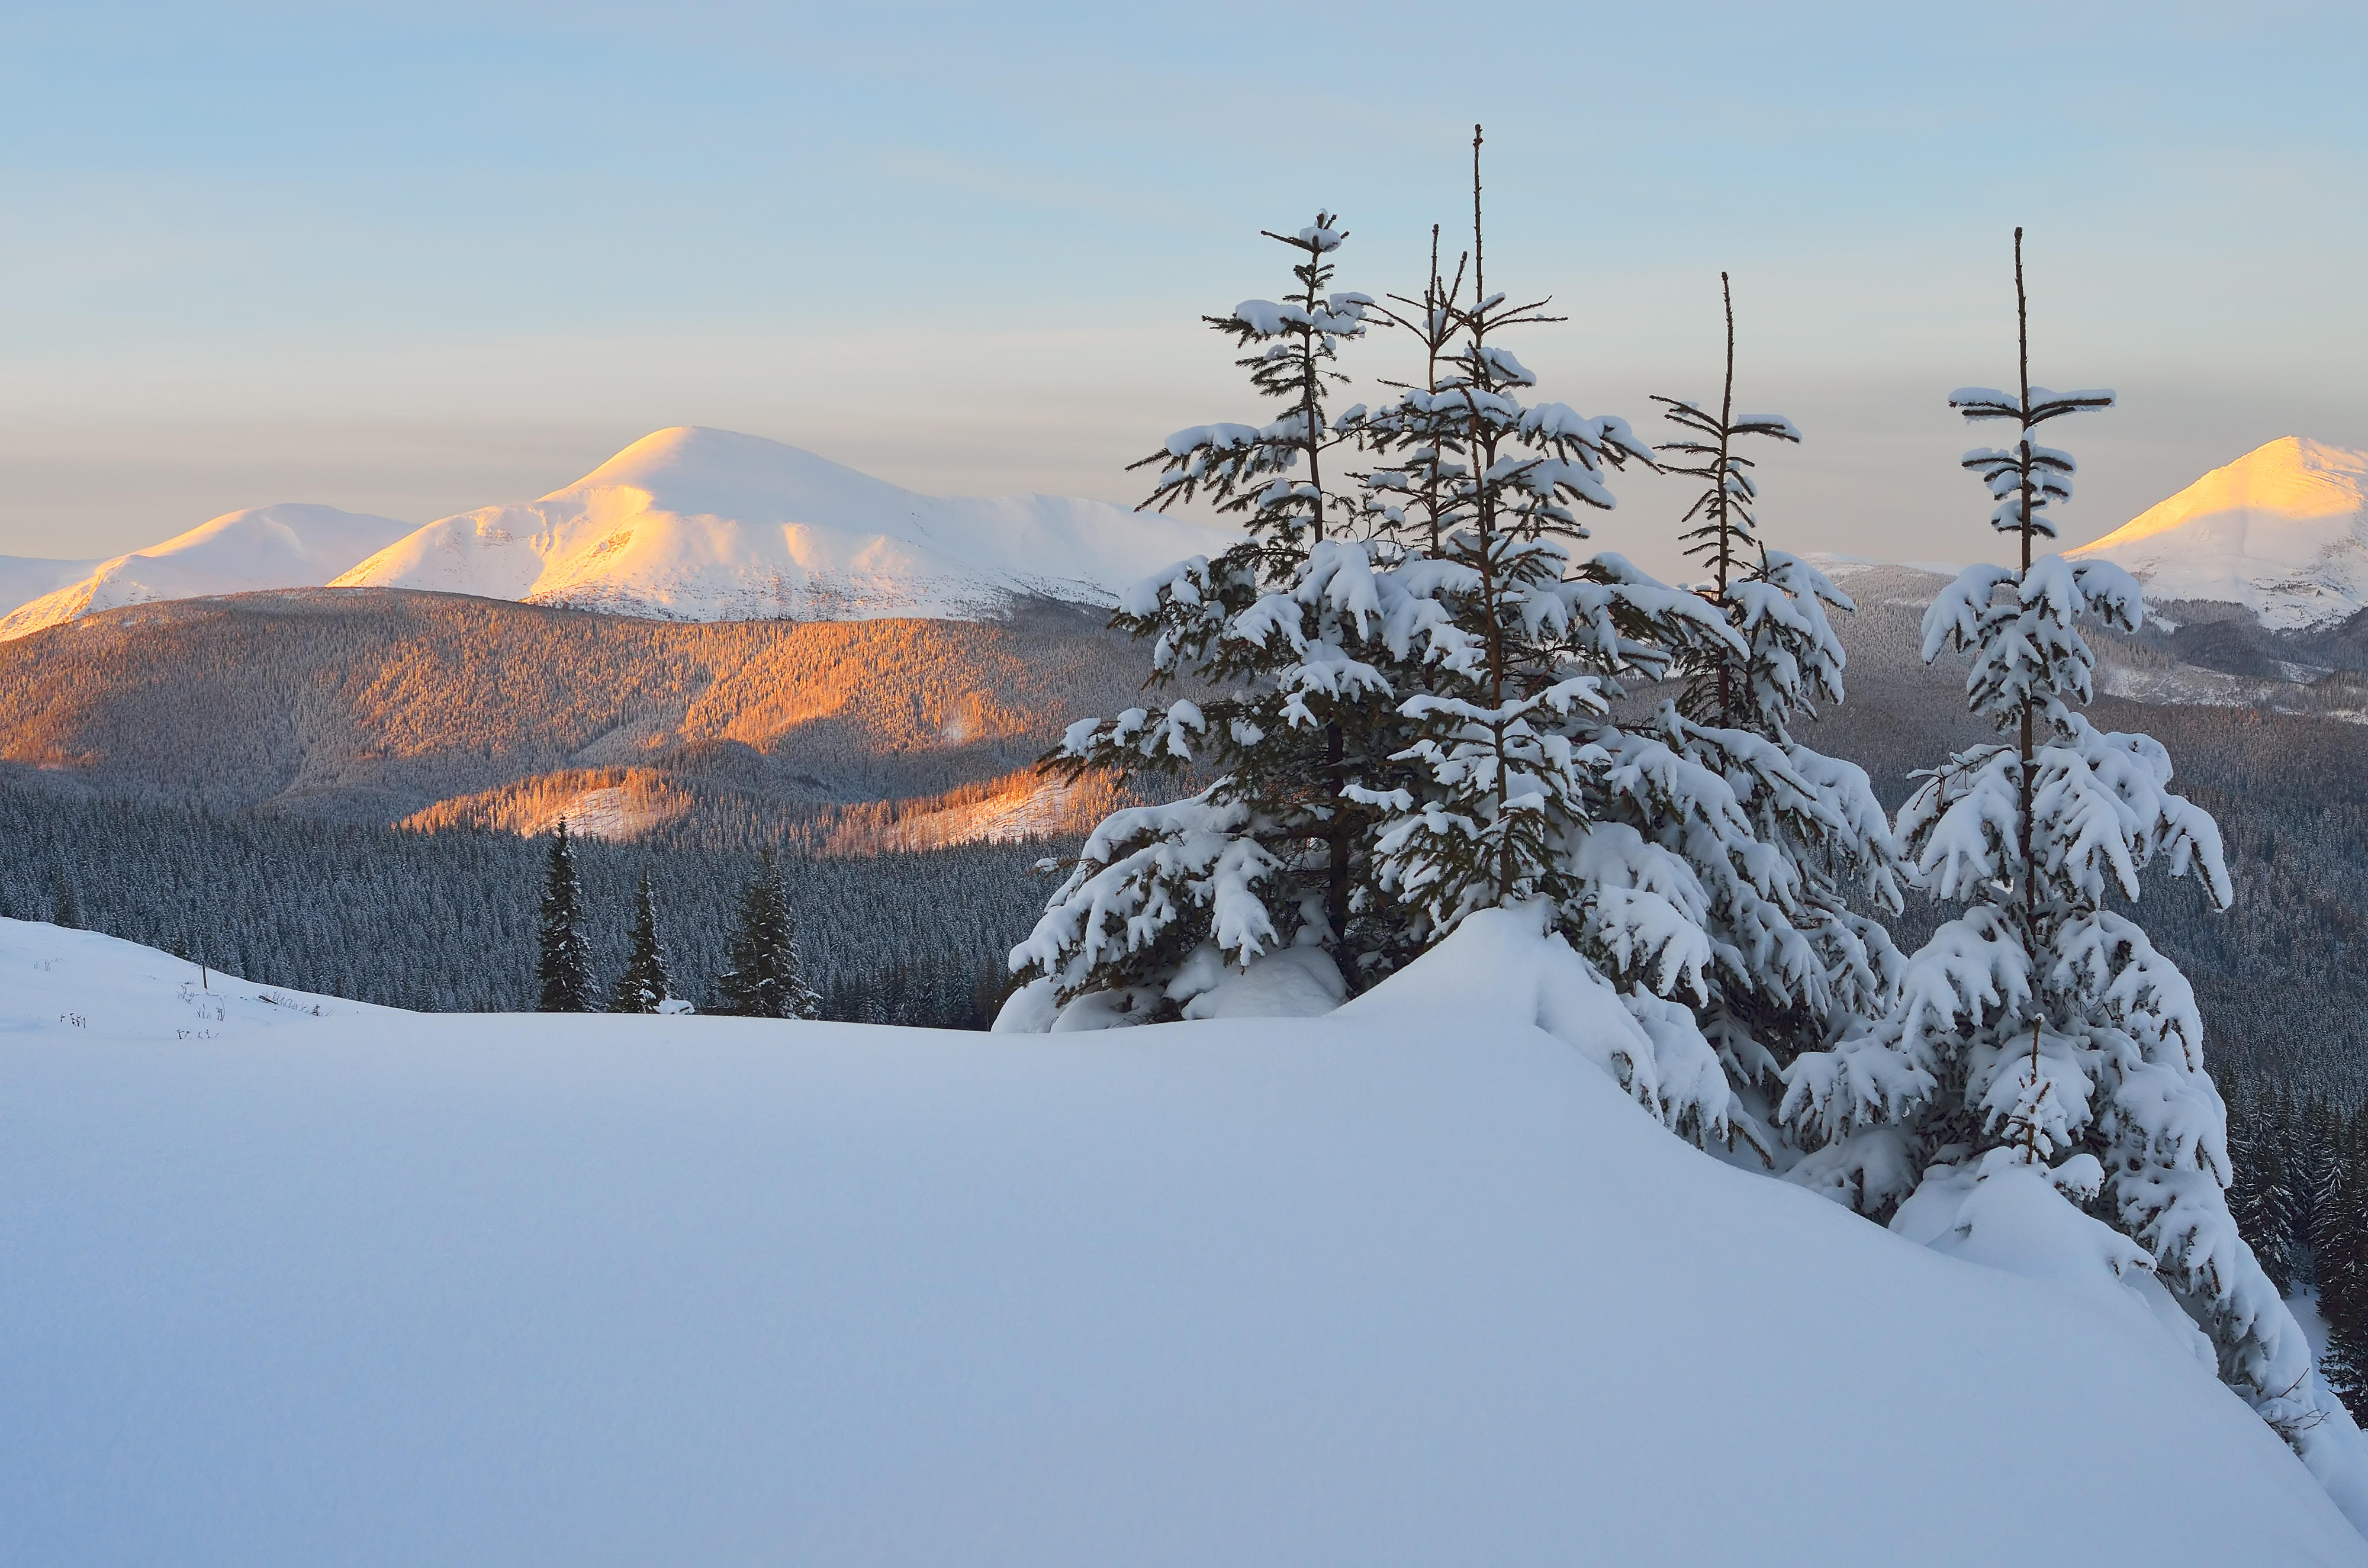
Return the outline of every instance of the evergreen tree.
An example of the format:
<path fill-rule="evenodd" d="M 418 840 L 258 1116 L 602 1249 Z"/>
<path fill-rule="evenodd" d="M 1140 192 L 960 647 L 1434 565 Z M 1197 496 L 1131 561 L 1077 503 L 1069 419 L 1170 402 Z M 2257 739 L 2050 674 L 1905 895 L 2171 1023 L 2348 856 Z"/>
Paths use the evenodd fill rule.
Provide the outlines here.
<path fill-rule="evenodd" d="M 1348 237 L 1333 213 L 1292 234 L 1268 233 L 1293 252 L 1292 290 L 1281 302 L 1252 300 L 1206 323 L 1238 347 L 1254 392 L 1284 406 L 1267 425 L 1216 424 L 1182 430 L 1133 467 L 1159 470 L 1148 502 L 1162 508 L 1200 497 L 1242 523 L 1247 537 L 1216 558 L 1185 561 L 1126 592 L 1112 623 L 1153 642 L 1154 687 L 1190 684 L 1198 695 L 1074 725 L 1045 765 L 1058 771 L 1214 779 L 1189 800 L 1117 812 L 1098 826 L 1011 967 L 1046 978 L 1062 1005 L 1094 992 L 1097 1018 L 1110 1024 L 1171 1017 L 1234 965 L 1293 944 L 1331 954 L 1345 987 L 1375 980 L 1393 961 L 1390 912 L 1372 895 L 1365 809 L 1343 795 L 1346 783 L 1369 779 L 1386 755 L 1389 712 L 1378 545 L 1353 536 L 1360 509 L 1338 492 L 1340 448 L 1356 440 L 1364 410 L 1330 414 L 1338 342 L 1362 335 L 1369 296 L 1333 290 L 1334 256 Z"/>
<path fill-rule="evenodd" d="M 1666 471 L 1700 480 L 1704 487 L 1680 523 L 1689 555 L 1703 560 L 1711 579 L 1698 589 L 1736 633 L 1731 641 L 1694 640 L 1678 648 L 1672 674 L 1684 684 L 1675 701 L 1663 703 L 1648 726 L 1675 756 L 1729 782 L 1750 833 L 1702 833 L 1693 820 L 1634 813 L 1627 819 L 1647 836 L 1683 857 L 1703 884 L 1713 960 L 1706 971 L 1709 996 L 1695 1011 L 1745 1101 L 1765 1106 L 1778 1073 L 1802 1051 L 1825 1047 L 1862 1029 L 1885 1012 L 1903 961 L 1882 925 L 1850 907 L 1853 892 L 1879 911 L 1897 912 L 1900 866 L 1889 824 L 1864 771 L 1797 742 L 1790 727 L 1820 701 L 1841 701 L 1845 656 L 1827 610 L 1856 608 L 1827 577 L 1795 557 L 1768 549 L 1757 534 L 1755 461 L 1737 448 L 1746 437 L 1798 443 L 1800 432 L 1782 415 L 1735 413 L 1735 321 L 1730 280 L 1722 273 L 1726 360 L 1718 407 L 1656 395 L 1681 437 L 1660 447 Z"/>
<path fill-rule="evenodd" d="M 610 999 L 608 1010 L 616 1013 L 655 1014 L 668 998 L 670 984 L 657 932 L 649 873 L 644 866 L 637 884 L 634 924 L 627 962 Z"/>
<path fill-rule="evenodd" d="M 537 1011 L 580 1013 L 598 1010 L 588 944 L 585 936 L 583 897 L 564 817 L 557 823 L 551 842 L 540 906 L 540 934 L 536 969 Z"/>
<path fill-rule="evenodd" d="M 2215 907 L 2232 897 L 2216 827 L 2208 814 L 2169 790 L 2169 757 L 2149 736 L 2100 733 L 2076 707 L 2090 697 L 2092 654 L 2074 624 L 2079 614 L 2133 631 L 2145 615 L 2137 584 L 2115 565 L 2033 553 L 2055 531 L 2044 508 L 2070 495 L 2073 459 L 2034 440 L 2041 423 L 2112 403 L 2106 391 L 2059 394 L 2031 385 L 2020 229 L 2014 247 L 2021 374 L 2016 392 L 1964 388 L 1949 399 L 1970 420 L 2009 419 L 2020 427 L 2014 446 L 1973 451 L 1964 460 L 1998 500 L 1992 525 L 2018 539 L 2021 568 L 1971 567 L 1936 600 L 1924 619 L 1928 659 L 1952 643 L 1973 653 L 1968 699 L 2005 736 L 1924 773 L 1896 827 L 1926 888 L 1964 906 L 1908 963 L 1900 1006 L 1881 1030 L 1794 1060 L 1782 1111 L 1804 1143 L 1821 1146 L 1792 1173 L 1878 1216 L 1915 1196 L 1953 1217 L 2001 1192 L 2035 1182 L 2103 1221 L 2135 1244 L 2106 1243 L 2114 1268 L 2150 1267 L 2213 1335 L 2223 1378 L 2300 1449 L 2322 1441 L 2327 1402 L 2297 1326 L 2229 1215 L 2225 1109 L 2203 1066 L 2202 1025 L 2189 983 L 2135 921 L 2106 905 L 2139 896 L 2139 871 L 2155 863 L 2198 877 Z"/>
<path fill-rule="evenodd" d="M 2322 1218 L 2317 1240 L 2317 1304 L 2328 1331 L 2327 1347 L 2319 1366 L 2328 1383 L 2356 1416 L 2368 1413 L 2368 1109 L 2343 1122 L 2338 1157 L 2328 1163 L 2333 1173 L 2324 1192 Z"/>
<path fill-rule="evenodd" d="M 820 1016 L 820 998 L 806 983 L 786 896 L 773 854 L 768 847 L 760 854 L 759 867 L 742 894 L 736 926 L 727 944 L 728 971 L 717 979 L 723 1012 L 733 1016 L 813 1020 Z"/>
<path fill-rule="evenodd" d="M 64 929 L 80 929 L 83 925 L 83 915 L 72 883 L 63 873 L 56 880 L 51 924 Z"/>
<path fill-rule="evenodd" d="M 2229 1110 L 2228 1145 L 2233 1176 L 2227 1199 L 2239 1231 L 2274 1288 L 2283 1296 L 2294 1289 L 2298 1242 L 2294 1229 L 2294 1207 L 2288 1183 L 2285 1128 L 2276 1116 L 2276 1103 L 2263 1093 L 2239 1088 L 2226 1096 Z"/>
<path fill-rule="evenodd" d="M 1730 1135 L 1735 1103 L 1714 1054 L 1678 997 L 1707 999 L 1707 895 L 1688 860 L 1636 826 L 1647 822 L 1737 849 L 1752 832 L 1733 788 L 1613 711 L 1628 680 L 1657 680 L 1700 643 L 1743 647 L 1713 606 L 1653 580 L 1613 554 L 1576 561 L 1570 546 L 1588 537 L 1582 513 L 1612 506 L 1608 472 L 1654 456 L 1622 419 L 1524 401 L 1536 380 L 1501 339 L 1513 329 L 1552 322 L 1545 299 L 1518 304 L 1486 288 L 1478 129 L 1474 128 L 1470 304 L 1433 278 L 1422 324 L 1452 318 L 1454 341 L 1432 352 L 1426 385 L 1409 386 L 1367 422 L 1372 443 L 1404 464 L 1374 475 L 1376 496 L 1413 502 L 1420 532 L 1383 580 L 1388 625 L 1406 627 L 1397 712 L 1411 733 L 1395 756 L 1408 775 L 1381 790 L 1352 781 L 1346 792 L 1383 814 L 1373 849 L 1383 890 L 1406 903 L 1429 941 L 1446 936 L 1480 910 L 1519 908 L 1561 935 L 1620 992 L 1641 1032 L 1625 1071 L 1629 1090 L 1672 1125 L 1696 1138 Z"/>

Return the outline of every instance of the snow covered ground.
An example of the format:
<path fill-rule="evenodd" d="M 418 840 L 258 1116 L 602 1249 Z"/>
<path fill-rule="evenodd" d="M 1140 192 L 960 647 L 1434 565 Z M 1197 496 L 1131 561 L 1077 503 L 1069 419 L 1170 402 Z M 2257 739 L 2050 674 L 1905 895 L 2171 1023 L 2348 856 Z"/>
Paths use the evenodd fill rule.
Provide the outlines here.
<path fill-rule="evenodd" d="M 21 1562 L 1642 1563 L 2361 1563 L 2368 1551 L 2279 1440 L 2142 1313 L 1910 1244 L 1808 1194 L 1697 1154 L 1644 1116 L 1574 1050 L 1525 1021 L 1535 1002 L 1479 966 L 1423 966 L 1326 1019 L 1199 1022 L 1085 1036 L 988 1036 L 705 1018 L 422 1017 L 199 978 L 178 960 L 97 936 L 0 921 L 0 1534 Z"/>

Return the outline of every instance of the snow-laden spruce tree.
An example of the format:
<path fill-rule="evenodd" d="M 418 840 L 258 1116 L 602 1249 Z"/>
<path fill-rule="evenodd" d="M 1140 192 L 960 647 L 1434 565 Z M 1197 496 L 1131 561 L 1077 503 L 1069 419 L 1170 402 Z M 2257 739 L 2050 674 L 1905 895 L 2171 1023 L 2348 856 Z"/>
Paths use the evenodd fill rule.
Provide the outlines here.
<path fill-rule="evenodd" d="M 1159 471 L 1148 504 L 1163 508 L 1201 496 L 1244 525 L 1245 538 L 1218 556 L 1184 561 L 1126 592 L 1113 623 L 1152 642 L 1153 686 L 1196 693 L 1071 726 L 1048 767 L 1203 783 L 1189 799 L 1116 812 L 1098 827 L 1011 966 L 1042 982 L 1022 996 L 1031 1024 L 1045 1025 L 1064 1007 L 1064 1028 L 1172 1018 L 1230 971 L 1285 949 L 1295 949 L 1304 982 L 1333 1000 L 1387 968 L 1391 913 L 1372 897 L 1361 810 L 1342 797 L 1343 783 L 1369 777 L 1384 747 L 1391 682 L 1374 662 L 1385 613 L 1372 542 L 1353 536 L 1357 507 L 1337 488 L 1346 476 L 1338 449 L 1355 441 L 1363 409 L 1330 414 L 1339 342 L 1361 335 L 1370 297 L 1333 290 L 1334 256 L 1347 236 L 1333 214 L 1292 234 L 1268 234 L 1293 251 L 1293 290 L 1281 302 L 1251 299 L 1207 323 L 1236 344 L 1254 392 L 1283 406 L 1266 425 L 1215 424 L 1181 430 L 1134 467 Z"/>
<path fill-rule="evenodd" d="M 2015 248 L 2021 369 L 2017 390 L 1960 389 L 1949 400 L 1968 420 L 2012 422 L 2017 439 L 1964 459 L 1997 500 L 1991 524 L 2017 540 L 2020 566 L 1968 568 L 1932 604 L 1923 622 L 1928 660 L 1951 645 L 1972 653 L 1968 700 L 2002 735 L 1931 768 L 1899 813 L 1896 830 L 1925 888 L 1963 906 L 1907 963 L 1900 1003 L 1882 1030 L 1798 1057 L 1785 1071 L 1782 1115 L 1812 1153 L 1791 1174 L 1912 1234 L 1984 1234 L 1990 1247 L 2044 1246 L 2059 1199 L 2112 1228 L 2088 1245 L 2116 1273 L 2151 1272 L 2211 1335 L 2224 1376 L 2318 1469 L 2357 1461 L 2322 1447 L 2334 1406 L 2291 1314 L 2241 1237 L 2228 1208 L 2225 1107 L 2203 1065 L 2202 1023 L 2189 983 L 2117 901 L 2135 901 L 2146 868 L 2197 877 L 2215 906 L 2232 897 L 2217 828 L 2208 814 L 2171 791 L 2169 755 L 2149 736 L 2100 732 L 2078 709 L 2091 697 L 2092 653 L 2075 624 L 2081 616 L 2133 631 L 2144 617 L 2138 585 L 2117 565 L 2036 552 L 2056 532 L 2046 508 L 2070 496 L 2074 460 L 2034 437 L 2041 424 L 2112 404 L 2111 392 L 2056 392 L 2031 385 L 2020 229 Z"/>
<path fill-rule="evenodd" d="M 1883 925 L 1850 907 L 1853 892 L 1877 910 L 1899 909 L 1899 867 L 1890 825 L 1863 769 L 1801 744 L 1791 729 L 1818 703 L 1842 701 L 1845 655 L 1827 609 L 1856 608 L 1825 575 L 1793 555 L 1768 549 L 1757 532 L 1755 460 L 1738 447 L 1748 437 L 1798 443 L 1800 433 L 1784 416 L 1735 413 L 1735 319 L 1730 280 L 1721 273 L 1726 357 L 1718 406 L 1656 395 L 1680 437 L 1659 447 L 1664 471 L 1697 479 L 1704 486 L 1680 522 L 1687 554 L 1702 561 L 1710 576 L 1697 590 L 1736 632 L 1733 640 L 1692 639 L 1675 648 L 1671 674 L 1682 687 L 1637 729 L 1656 738 L 1681 765 L 1725 780 L 1750 831 L 1739 834 L 1722 813 L 1667 813 L 1644 796 L 1625 796 L 1623 820 L 1685 859 L 1702 883 L 1712 954 L 1696 1015 L 1746 1105 L 1763 1114 L 1775 1103 L 1776 1074 L 1800 1053 L 1857 1035 L 1887 1012 L 1902 960 Z M 1754 1115 L 1747 1129 L 1767 1153 L 1768 1136 Z"/>
<path fill-rule="evenodd" d="M 647 867 L 641 872 L 636 892 L 634 926 L 630 940 L 628 960 L 609 1000 L 608 1010 L 614 1013 L 655 1014 L 668 998 L 670 983 L 658 935 Z"/>
<path fill-rule="evenodd" d="M 719 1011 L 729 1016 L 813 1020 L 820 1016 L 820 998 L 807 983 L 781 877 L 771 849 L 762 850 L 758 867 L 741 896 L 735 926 L 726 943 L 727 971 L 718 978 Z"/>
<path fill-rule="evenodd" d="M 1702 643 L 1744 649 L 1713 605 L 1653 580 L 1613 554 L 1575 561 L 1570 545 L 1588 537 L 1581 512 L 1612 506 L 1607 472 L 1654 455 L 1622 420 L 1525 400 L 1536 379 L 1499 338 L 1509 330 L 1553 321 L 1543 300 L 1519 304 L 1486 289 L 1479 160 L 1482 139 L 1474 127 L 1472 303 L 1450 308 L 1457 335 L 1423 386 L 1409 386 L 1369 420 L 1369 440 L 1404 466 L 1376 472 L 1374 493 L 1387 506 L 1419 497 L 1421 536 L 1386 575 L 1410 648 L 1396 710 L 1412 733 L 1396 756 L 1412 775 L 1383 788 L 1349 780 L 1346 792 L 1383 814 L 1373 849 L 1383 890 L 1408 904 L 1429 939 L 1444 938 L 1480 910 L 1518 908 L 1544 922 L 1615 985 L 1650 1042 L 1651 1061 L 1631 1060 L 1622 1072 L 1631 1092 L 1690 1136 L 1728 1136 L 1734 1100 L 1715 1056 L 1679 998 L 1707 999 L 1709 895 L 1686 858 L 1640 832 L 1634 821 L 1679 822 L 1713 837 L 1748 841 L 1751 825 L 1729 784 L 1613 714 L 1624 680 L 1658 678 Z"/>
<path fill-rule="evenodd" d="M 565 823 L 563 817 L 553 830 L 540 904 L 540 926 L 536 976 L 538 990 L 537 1010 L 546 1012 L 597 1012 L 597 991 L 588 943 L 583 929 L 583 896 L 574 862 Z"/>

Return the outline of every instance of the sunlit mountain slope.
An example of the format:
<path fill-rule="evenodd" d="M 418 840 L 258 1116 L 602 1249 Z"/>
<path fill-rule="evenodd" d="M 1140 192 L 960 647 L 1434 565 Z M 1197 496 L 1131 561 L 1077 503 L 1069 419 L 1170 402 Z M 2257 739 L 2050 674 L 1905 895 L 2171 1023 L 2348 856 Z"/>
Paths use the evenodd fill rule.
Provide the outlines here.
<path fill-rule="evenodd" d="M 412 524 L 309 504 L 283 504 L 225 514 L 160 544 L 99 562 L 86 573 L 14 606 L 0 622 L 0 640 L 11 639 L 91 613 L 148 602 L 321 584 L 411 529 Z M 40 578 L 31 569 L 48 562 L 14 562 L 16 571 L 0 574 L 0 588 Z"/>
<path fill-rule="evenodd" d="M 1234 537 L 1190 521 L 1130 511 L 1103 502 L 1062 497 L 936 498 L 909 492 L 782 443 L 714 429 L 677 426 L 643 437 L 576 483 L 534 502 L 491 506 L 429 524 L 338 576 L 336 584 L 452 592 L 674 619 L 960 618 L 996 613 L 1018 599 L 1034 596 L 1108 604 L 1116 590 L 1177 559 L 1220 551 Z"/>
<path fill-rule="evenodd" d="M 2151 602 L 2203 601 L 2242 605 L 2271 631 L 2305 630 L 2343 620 L 2368 606 L 2368 453 L 2290 436 L 2274 440 L 2209 473 L 2100 540 L 2070 552 L 2073 557 L 2110 559 L 2140 579 Z"/>

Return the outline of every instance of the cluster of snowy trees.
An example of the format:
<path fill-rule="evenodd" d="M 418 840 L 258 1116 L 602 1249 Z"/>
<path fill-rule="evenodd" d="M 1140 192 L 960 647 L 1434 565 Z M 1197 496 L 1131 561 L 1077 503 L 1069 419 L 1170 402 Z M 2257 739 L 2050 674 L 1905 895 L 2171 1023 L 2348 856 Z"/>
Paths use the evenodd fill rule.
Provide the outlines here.
<path fill-rule="evenodd" d="M 1125 595 L 1116 622 L 1149 642 L 1161 701 L 1072 726 L 1049 767 L 1201 787 L 1167 803 L 1115 812 L 1093 832 L 1011 967 L 1026 978 L 997 1027 L 1074 1030 L 1224 1012 L 1239 987 L 1311 1012 L 1372 985 L 1486 909 L 1520 910 L 1586 960 L 1638 1025 L 1616 1062 L 1625 1088 L 1674 1131 L 1819 1189 L 1875 1220 L 1931 1236 L 1981 1226 L 2077 1235 L 2116 1273 L 2151 1274 L 2212 1340 L 2224 1379 L 2307 1457 L 2332 1403 L 2294 1318 L 2230 1213 L 2227 1131 L 2191 986 L 2128 912 L 2149 868 L 2195 879 L 2216 907 L 2233 896 L 2215 824 L 2171 789 L 2169 754 L 2147 735 L 2100 732 L 2086 716 L 2094 661 L 2079 623 L 2134 629 L 2144 617 L 2137 583 L 2118 568 L 2047 552 L 2076 466 L 2037 429 L 2113 403 L 2110 392 L 2054 392 L 2031 382 L 2020 229 L 2014 236 L 2020 361 L 2011 390 L 1961 389 L 1949 405 L 2010 437 L 1965 456 L 2018 563 L 1964 572 L 1925 616 L 1923 658 L 1968 654 L 1967 699 L 1996 737 L 1921 768 L 1905 807 L 1887 817 L 1864 771 L 1803 743 L 1802 720 L 1843 698 L 1844 653 L 1828 617 L 1852 606 L 1830 580 L 1759 537 L 1753 448 L 1801 439 L 1784 417 L 1736 413 L 1732 296 L 1725 381 L 1717 401 L 1658 398 L 1675 437 L 1649 447 L 1626 421 L 1543 400 L 1508 337 L 1554 317 L 1488 283 L 1475 131 L 1471 248 L 1414 291 L 1380 298 L 1335 286 L 1346 232 L 1331 213 L 1277 239 L 1292 252 L 1290 290 L 1210 318 L 1276 416 L 1179 430 L 1148 459 L 1154 506 L 1201 497 L 1244 527 L 1224 555 L 1180 562 Z M 1679 525 L 1704 578 L 1675 586 L 1580 544 L 1629 463 L 1691 474 L 1702 488 Z M 1385 403 L 1337 408 L 1344 355 L 1389 331 L 1405 346 Z M 1916 952 L 1902 954 L 1884 923 L 1916 889 L 1952 912 Z"/>
<path fill-rule="evenodd" d="M 549 870 L 550 839 L 457 828 L 429 834 L 259 813 L 223 814 L 154 803 L 103 801 L 22 785 L 0 785 L 0 915 L 76 925 L 184 955 L 256 982 L 426 1011 L 524 1011 L 537 1006 L 541 890 Z M 732 1005 L 712 982 L 737 966 L 729 948 L 751 872 L 770 847 L 800 947 L 800 971 L 829 1019 L 957 1028 L 985 1028 L 1008 983 L 1003 958 L 1036 918 L 1044 885 L 1032 869 L 1045 845 L 982 843 L 855 858 L 815 856 L 760 820 L 730 835 L 691 820 L 622 844 L 569 834 L 569 853 L 583 889 L 578 926 L 594 973 L 609 983 L 633 970 L 639 881 L 648 877 L 671 992 L 708 1013 Z"/>
<path fill-rule="evenodd" d="M 2282 1290 L 2308 1290 L 2327 1327 L 2327 1346 L 2319 1365 L 2328 1382 L 2356 1415 L 2368 1415 L 2368 1106 L 2350 1111 L 2322 1096 L 2298 1096 L 2279 1087 L 2237 1085 L 2228 1095 L 2228 1146 L 2234 1175 L 2227 1197 L 2245 1237 L 2270 1279 Z"/>
<path fill-rule="evenodd" d="M 564 818 L 561 818 L 551 834 L 541 902 L 536 969 L 537 1011 L 649 1013 L 690 1009 L 673 994 L 646 867 L 635 885 L 633 927 L 624 966 L 603 1004 L 585 929 L 584 898 Z M 744 1017 L 813 1019 L 819 1017 L 822 999 L 806 983 L 792 918 L 778 866 L 768 848 L 740 895 L 735 922 L 726 946 L 728 966 L 715 978 L 712 1011 Z"/>

